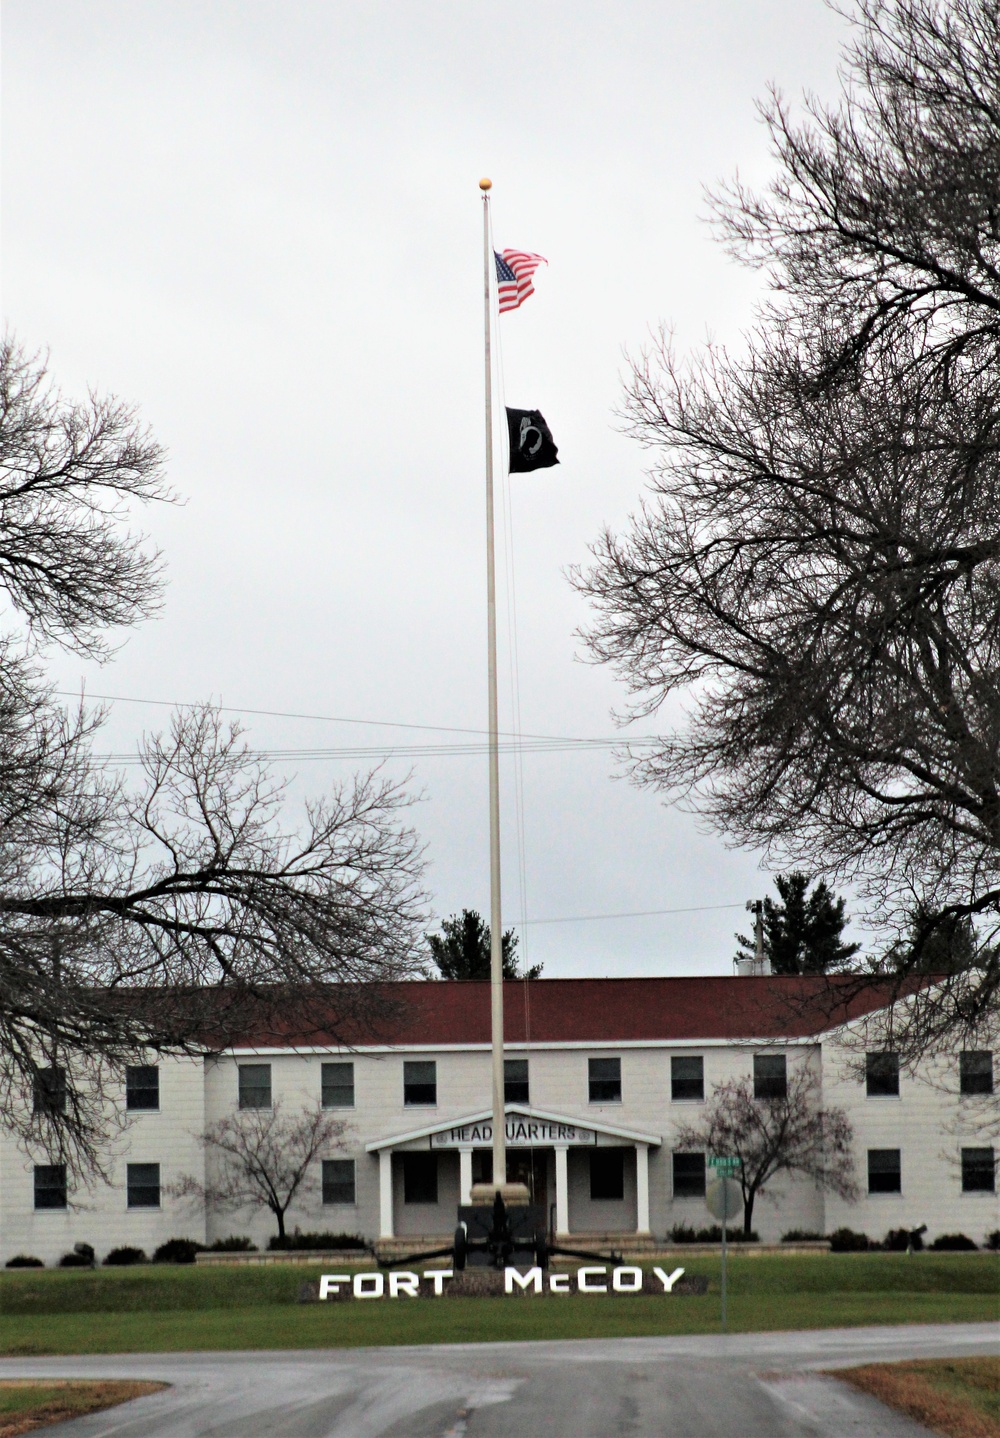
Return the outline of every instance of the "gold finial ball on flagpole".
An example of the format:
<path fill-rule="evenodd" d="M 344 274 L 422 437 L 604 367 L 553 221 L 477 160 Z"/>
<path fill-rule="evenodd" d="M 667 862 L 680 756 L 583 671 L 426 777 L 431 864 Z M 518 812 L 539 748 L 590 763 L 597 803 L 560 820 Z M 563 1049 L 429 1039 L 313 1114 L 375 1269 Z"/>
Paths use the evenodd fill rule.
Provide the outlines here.
<path fill-rule="evenodd" d="M 484 192 L 489 191 L 492 187 L 492 182 L 489 178 L 485 177 L 480 180 L 479 185 L 480 189 Z"/>

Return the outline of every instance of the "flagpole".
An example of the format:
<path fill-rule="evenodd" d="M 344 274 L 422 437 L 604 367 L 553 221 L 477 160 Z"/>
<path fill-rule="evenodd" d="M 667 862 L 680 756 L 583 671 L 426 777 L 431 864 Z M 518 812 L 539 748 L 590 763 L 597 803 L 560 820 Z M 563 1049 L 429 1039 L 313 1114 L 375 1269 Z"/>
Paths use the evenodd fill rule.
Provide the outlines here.
<path fill-rule="evenodd" d="M 494 443 L 493 436 L 491 331 L 492 309 L 491 267 L 494 263 L 490 232 L 490 179 L 480 180 L 483 201 L 486 469 L 487 573 L 489 751 L 490 922 L 491 944 L 492 1145 L 494 1189 L 506 1183 L 506 1154 L 503 1043 L 504 1036 L 500 841 L 496 604 L 494 521 Z"/>

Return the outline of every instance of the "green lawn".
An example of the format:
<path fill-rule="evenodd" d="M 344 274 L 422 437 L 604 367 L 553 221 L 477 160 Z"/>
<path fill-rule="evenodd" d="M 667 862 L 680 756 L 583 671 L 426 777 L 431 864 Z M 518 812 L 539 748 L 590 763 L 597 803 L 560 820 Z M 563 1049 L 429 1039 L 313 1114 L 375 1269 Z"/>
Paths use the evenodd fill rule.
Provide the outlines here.
<path fill-rule="evenodd" d="M 718 1259 L 695 1256 L 683 1267 L 709 1277 L 710 1291 L 703 1297 L 669 1295 L 408 1299 L 299 1305 L 296 1300 L 300 1284 L 322 1270 L 298 1265 L 245 1268 L 143 1267 L 123 1270 L 10 1272 L 0 1275 L 0 1354 L 22 1354 L 309 1347 L 716 1332 L 720 1315 Z M 993 1255 L 859 1255 L 733 1258 L 729 1265 L 729 1317 L 731 1329 L 746 1331 L 871 1324 L 978 1321 L 1000 1318 L 1000 1259 Z"/>

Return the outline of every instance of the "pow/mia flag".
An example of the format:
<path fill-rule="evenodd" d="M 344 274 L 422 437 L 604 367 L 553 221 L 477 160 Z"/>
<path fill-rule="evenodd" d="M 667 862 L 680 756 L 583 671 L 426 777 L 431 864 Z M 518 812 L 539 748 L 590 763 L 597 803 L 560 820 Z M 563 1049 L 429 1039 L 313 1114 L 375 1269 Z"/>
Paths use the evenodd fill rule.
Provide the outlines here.
<path fill-rule="evenodd" d="M 506 411 L 509 431 L 510 451 L 510 473 L 527 472 L 540 468 L 551 467 L 558 463 L 557 448 L 545 419 L 539 411 L 514 409 L 507 406 Z"/>

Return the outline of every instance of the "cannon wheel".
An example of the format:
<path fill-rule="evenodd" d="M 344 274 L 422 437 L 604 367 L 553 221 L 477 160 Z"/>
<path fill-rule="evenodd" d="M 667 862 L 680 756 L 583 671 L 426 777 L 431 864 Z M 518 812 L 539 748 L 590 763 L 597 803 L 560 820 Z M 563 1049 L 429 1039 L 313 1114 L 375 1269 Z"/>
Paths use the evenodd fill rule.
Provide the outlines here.
<path fill-rule="evenodd" d="M 536 1232 L 534 1239 L 534 1253 L 536 1265 L 544 1271 L 548 1269 L 549 1265 L 549 1250 L 546 1235 L 542 1232 Z"/>
<path fill-rule="evenodd" d="M 465 1271 L 468 1249 L 468 1241 L 466 1227 L 464 1223 L 456 1227 L 454 1238 L 454 1267 L 456 1271 Z"/>

